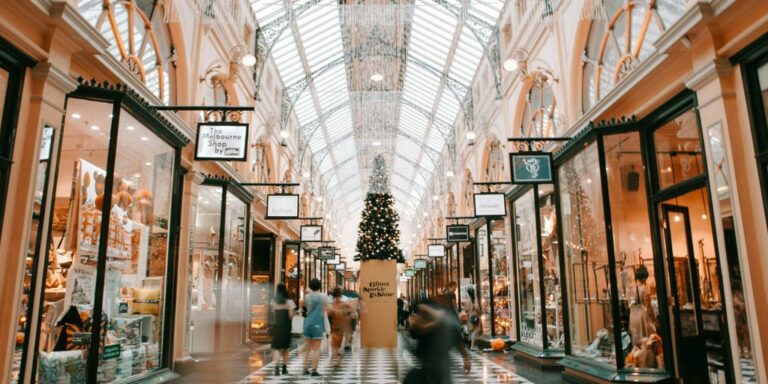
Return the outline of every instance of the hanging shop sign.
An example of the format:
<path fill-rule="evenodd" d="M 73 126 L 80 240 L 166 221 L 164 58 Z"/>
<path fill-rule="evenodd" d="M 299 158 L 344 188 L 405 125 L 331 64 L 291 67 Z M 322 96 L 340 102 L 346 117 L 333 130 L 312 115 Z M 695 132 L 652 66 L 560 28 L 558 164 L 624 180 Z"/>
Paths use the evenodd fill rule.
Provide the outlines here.
<path fill-rule="evenodd" d="M 468 225 L 447 225 L 446 228 L 446 237 L 448 242 L 470 242 L 470 231 Z"/>
<path fill-rule="evenodd" d="M 248 138 L 249 125 L 244 123 L 222 122 L 207 122 L 198 124 L 197 135 L 197 139 L 195 145 L 195 160 L 246 161 L 247 155 L 246 151 Z"/>
<path fill-rule="evenodd" d="M 335 249 L 332 247 L 321 247 L 319 248 L 318 249 L 318 255 L 317 259 L 320 260 L 333 260 L 335 256 Z"/>
<path fill-rule="evenodd" d="M 345 271 L 346 269 L 346 264 L 345 262 L 341 262 L 337 265 L 336 265 L 334 269 L 337 271 Z"/>
<path fill-rule="evenodd" d="M 345 271 L 344 274 L 344 278 L 348 280 L 350 280 L 354 279 L 353 271 Z"/>
<path fill-rule="evenodd" d="M 404 270 L 404 275 L 409 278 L 414 276 L 416 271 L 416 270 L 412 268 L 409 268 Z"/>
<path fill-rule="evenodd" d="M 300 242 L 322 242 L 322 226 L 318 225 L 302 225 L 300 228 Z"/>
<path fill-rule="evenodd" d="M 510 154 L 511 173 L 512 173 L 511 179 L 513 183 L 520 184 L 528 184 L 553 183 L 552 162 L 552 156 L 550 153 L 534 152 L 517 152 Z"/>
<path fill-rule="evenodd" d="M 341 263 L 341 255 L 336 253 L 332 259 L 328 259 L 326 262 L 327 265 L 337 265 Z"/>
<path fill-rule="evenodd" d="M 42 133 L 40 149 L 40 153 L 39 157 L 40 161 L 48 161 L 50 158 L 51 151 L 53 143 L 54 128 L 49 126 L 46 124 L 43 128 Z"/>
<path fill-rule="evenodd" d="M 427 260 L 425 259 L 418 259 L 414 260 L 414 268 L 417 269 L 426 269 L 427 267 Z"/>
<path fill-rule="evenodd" d="M 299 195 L 293 194 L 273 194 L 267 196 L 267 208 L 266 219 L 296 219 L 299 215 Z"/>
<path fill-rule="evenodd" d="M 445 257 L 445 248 L 443 245 L 439 244 L 433 244 L 428 246 L 428 256 L 431 257 Z"/>
<path fill-rule="evenodd" d="M 474 201 L 475 217 L 501 217 L 506 216 L 506 207 L 504 193 L 476 193 L 474 196 Z"/>

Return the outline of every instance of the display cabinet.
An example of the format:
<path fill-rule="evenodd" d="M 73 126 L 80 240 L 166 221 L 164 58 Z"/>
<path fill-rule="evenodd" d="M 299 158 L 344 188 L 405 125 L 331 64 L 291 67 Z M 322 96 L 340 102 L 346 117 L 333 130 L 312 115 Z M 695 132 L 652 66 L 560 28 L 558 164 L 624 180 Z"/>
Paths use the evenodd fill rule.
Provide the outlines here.
<path fill-rule="evenodd" d="M 565 340 L 560 275 L 559 241 L 557 235 L 556 202 L 553 184 L 541 184 L 518 189 L 514 192 L 512 206 L 512 224 L 515 279 L 517 283 L 517 319 L 519 342 L 511 347 L 518 352 L 518 356 L 545 367 L 559 367 L 555 362 L 564 356 Z"/>

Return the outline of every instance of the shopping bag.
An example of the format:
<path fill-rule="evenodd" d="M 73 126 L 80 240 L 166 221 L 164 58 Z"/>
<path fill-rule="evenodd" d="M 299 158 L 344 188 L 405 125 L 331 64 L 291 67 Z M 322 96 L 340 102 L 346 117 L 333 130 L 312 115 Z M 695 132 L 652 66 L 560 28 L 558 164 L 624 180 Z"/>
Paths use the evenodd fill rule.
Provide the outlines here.
<path fill-rule="evenodd" d="M 292 317 L 292 322 L 291 333 L 296 334 L 301 334 L 303 333 L 304 323 L 304 317 L 297 315 Z"/>

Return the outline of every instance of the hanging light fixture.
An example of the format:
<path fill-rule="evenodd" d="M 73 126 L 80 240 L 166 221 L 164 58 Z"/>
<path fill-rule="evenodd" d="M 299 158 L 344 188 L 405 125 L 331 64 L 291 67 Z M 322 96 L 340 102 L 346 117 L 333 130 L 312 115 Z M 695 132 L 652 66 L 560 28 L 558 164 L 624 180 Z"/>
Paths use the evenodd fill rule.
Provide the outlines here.
<path fill-rule="evenodd" d="M 377 72 L 373 74 L 372 74 L 370 78 L 372 81 L 379 82 L 383 81 L 384 78 L 383 75 Z"/>

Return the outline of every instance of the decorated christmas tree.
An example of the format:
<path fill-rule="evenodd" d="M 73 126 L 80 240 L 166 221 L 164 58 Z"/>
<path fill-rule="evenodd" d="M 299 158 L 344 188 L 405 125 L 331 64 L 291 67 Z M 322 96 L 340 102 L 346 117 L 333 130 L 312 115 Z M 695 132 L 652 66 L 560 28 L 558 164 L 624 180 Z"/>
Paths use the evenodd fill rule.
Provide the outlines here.
<path fill-rule="evenodd" d="M 399 216 L 394 208 L 394 200 L 392 194 L 390 193 L 385 160 L 380 154 L 374 160 L 372 173 L 370 177 L 369 188 L 361 218 L 358 231 L 358 239 L 356 249 L 361 260 L 396 260 L 404 263 L 402 251 L 398 248 L 400 235 L 399 226 Z"/>

